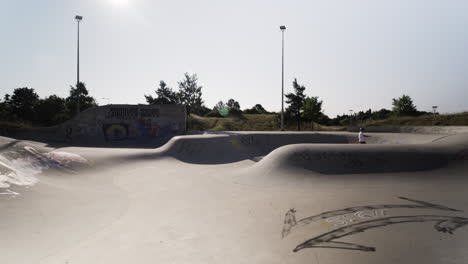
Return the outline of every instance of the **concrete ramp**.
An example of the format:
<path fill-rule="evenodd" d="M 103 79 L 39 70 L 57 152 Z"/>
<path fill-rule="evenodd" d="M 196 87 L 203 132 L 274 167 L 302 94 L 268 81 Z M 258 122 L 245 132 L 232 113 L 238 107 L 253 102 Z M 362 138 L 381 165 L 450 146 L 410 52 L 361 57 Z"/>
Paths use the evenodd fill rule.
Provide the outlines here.
<path fill-rule="evenodd" d="M 322 143 L 345 144 L 349 143 L 352 139 L 350 134 L 314 133 L 225 133 L 221 134 L 214 134 L 198 135 L 175 137 L 169 141 L 166 145 L 161 148 L 165 150 L 167 154 L 172 156 L 184 162 L 202 164 L 212 164 L 229 163 L 257 157 L 265 155 L 277 148 L 285 145 L 301 143 L 322 144 Z"/>
<path fill-rule="evenodd" d="M 257 164 L 252 169 L 261 171 L 266 169 L 271 170 L 280 170 L 303 169 L 323 174 L 345 174 L 368 173 L 384 173 L 407 172 L 430 170 L 447 166 L 449 162 L 454 160 L 456 152 L 452 152 L 440 147 L 413 145 L 399 145 L 395 146 L 381 145 L 348 145 L 344 146 L 324 145 L 320 146 L 305 144 L 283 146 L 275 150 L 264 158 Z"/>
<path fill-rule="evenodd" d="M 216 164 L 236 162 L 247 159 L 256 159 L 267 155 L 271 152 L 280 147 L 288 145 L 305 143 L 313 145 L 317 148 L 322 148 L 324 144 L 337 144 L 336 149 L 345 148 L 352 152 L 353 148 L 349 148 L 343 145 L 351 144 L 356 145 L 357 141 L 357 137 L 355 133 L 311 132 L 295 133 L 253 132 L 226 132 L 222 133 L 173 137 L 165 146 L 159 149 L 166 154 L 188 163 L 205 164 Z M 443 137 L 443 135 L 427 135 L 401 134 L 397 135 L 388 133 L 384 134 L 374 133 L 369 138 L 369 144 L 385 145 L 416 144 L 428 143 Z M 360 145 L 355 150 L 361 150 Z"/>
<path fill-rule="evenodd" d="M 453 135 L 447 135 L 436 138 L 432 138 L 430 142 L 415 144 L 400 144 L 396 145 L 378 144 L 364 144 L 333 145 L 327 144 L 322 145 L 308 144 L 299 144 L 283 146 L 270 153 L 251 169 L 258 171 L 267 170 L 289 170 L 299 168 L 323 174 L 346 174 L 369 173 L 385 173 L 408 172 L 423 171 L 437 169 L 458 163 L 465 158 L 466 153 L 468 149 L 468 133 Z M 374 136 L 374 142 L 384 141 L 382 135 Z M 377 137 L 381 137 L 381 139 L 375 140 Z M 430 139 L 429 136 L 424 139 Z M 406 136 L 401 134 L 398 136 Z"/>
<path fill-rule="evenodd" d="M 369 144 L 355 144 L 357 133 L 302 133 L 226 132 L 222 133 L 173 137 L 166 145 L 156 149 L 89 147 L 68 147 L 53 149 L 44 144 L 0 137 L 0 236 L 0 254 L 4 263 L 39 263 L 43 264 L 74 263 L 92 264 L 96 263 L 257 263 L 334 264 L 339 263 L 362 264 L 426 263 L 431 264 L 449 263 L 468 264 L 468 205 L 466 198 L 468 163 L 468 134 L 403 134 L 369 133 Z"/>

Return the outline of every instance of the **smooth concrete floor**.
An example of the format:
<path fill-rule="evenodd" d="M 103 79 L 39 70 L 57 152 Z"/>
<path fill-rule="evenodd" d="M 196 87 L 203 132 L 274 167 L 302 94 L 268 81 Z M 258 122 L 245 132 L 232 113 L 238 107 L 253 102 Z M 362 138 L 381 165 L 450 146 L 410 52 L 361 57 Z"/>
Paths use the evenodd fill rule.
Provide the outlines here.
<path fill-rule="evenodd" d="M 187 162 L 188 158 L 170 154 L 169 149 L 122 149 L 69 147 L 53 150 L 33 142 L 19 142 L 4 148 L 0 154 L 11 159 L 15 149 L 31 146 L 41 153 L 53 151 L 78 155 L 88 161 L 87 166 L 74 167 L 69 164 L 64 168 L 51 166 L 35 176 L 38 182 L 30 186 L 13 185 L 1 189 L 0 202 L 0 255 L 3 263 L 256 263 L 468 263 L 468 210 L 467 187 L 468 157 L 465 153 L 466 137 L 441 144 L 443 154 L 454 148 L 457 155 L 443 166 L 426 170 L 387 172 L 325 174 L 274 158 L 286 157 L 291 146 L 277 149 L 276 152 L 228 163 Z M 415 142 L 425 146 L 435 144 L 438 137 L 423 135 Z M 230 149 L 214 149 L 218 155 L 233 155 Z M 311 148 L 319 148 L 325 152 L 332 146 L 314 144 Z M 351 149 L 373 147 L 354 144 Z M 210 145 L 210 136 L 204 136 L 205 144 Z M 192 150 L 189 155 L 200 155 Z M 10 143 L 4 138 L 3 145 Z"/>

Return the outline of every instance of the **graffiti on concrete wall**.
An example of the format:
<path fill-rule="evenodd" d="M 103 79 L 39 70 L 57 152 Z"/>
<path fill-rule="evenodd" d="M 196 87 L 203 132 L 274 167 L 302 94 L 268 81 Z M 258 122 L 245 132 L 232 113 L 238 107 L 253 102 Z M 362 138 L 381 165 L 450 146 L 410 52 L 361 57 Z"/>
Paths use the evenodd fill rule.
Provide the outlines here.
<path fill-rule="evenodd" d="M 82 137 L 91 137 L 96 135 L 97 131 L 95 126 L 85 123 L 78 123 L 76 126 L 76 132 L 77 136 Z"/>
<path fill-rule="evenodd" d="M 115 141 L 132 140 L 145 142 L 154 139 L 166 139 L 171 136 L 183 133 L 185 132 L 185 123 L 186 115 L 184 106 L 174 105 L 113 105 L 111 106 L 99 107 L 89 110 L 85 113 L 79 115 L 73 122 L 69 122 L 62 127 L 61 133 L 66 140 L 70 142 L 78 140 L 98 140 Z"/>
<path fill-rule="evenodd" d="M 97 135 L 97 129 L 96 125 L 89 124 L 85 123 L 77 123 L 79 124 L 71 125 L 65 127 L 65 136 L 66 140 L 71 141 L 74 139 L 78 138 L 93 137 Z"/>
<path fill-rule="evenodd" d="M 160 115 L 159 108 L 147 108 L 127 107 L 110 107 L 105 117 L 107 119 L 118 119 L 122 120 L 141 119 L 147 119 L 158 118 Z"/>
<path fill-rule="evenodd" d="M 170 123 L 159 120 L 160 114 L 159 106 L 143 107 L 121 106 L 117 106 L 115 107 L 110 107 L 106 113 L 105 118 L 109 123 L 114 123 L 111 125 L 104 125 L 103 129 L 105 137 L 107 141 L 117 141 L 129 139 L 140 140 L 146 140 L 167 135 L 171 132 Z"/>
<path fill-rule="evenodd" d="M 160 134 L 159 133 L 160 128 L 159 124 L 150 120 L 140 119 L 142 120 L 137 120 L 136 122 L 140 137 L 147 137 L 151 138 L 156 137 Z"/>
<path fill-rule="evenodd" d="M 126 124 L 104 124 L 103 127 L 103 131 L 106 141 L 120 141 L 128 139 L 129 135 L 129 126 Z"/>
<path fill-rule="evenodd" d="M 160 116 L 159 108 L 139 108 L 139 117 L 142 118 L 156 118 Z"/>
<path fill-rule="evenodd" d="M 67 126 L 65 129 L 65 134 L 66 140 L 71 141 L 73 138 L 73 130 L 72 126 Z"/>
<path fill-rule="evenodd" d="M 174 132 L 178 132 L 179 130 L 179 123 L 176 121 L 172 121 L 171 124 L 171 131 Z"/>

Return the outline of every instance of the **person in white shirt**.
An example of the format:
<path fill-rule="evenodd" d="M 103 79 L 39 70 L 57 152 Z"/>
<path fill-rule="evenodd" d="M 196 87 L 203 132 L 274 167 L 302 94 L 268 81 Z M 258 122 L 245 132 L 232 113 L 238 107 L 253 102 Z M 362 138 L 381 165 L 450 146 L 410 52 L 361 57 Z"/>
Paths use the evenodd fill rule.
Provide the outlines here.
<path fill-rule="evenodd" d="M 360 144 L 366 144 L 366 140 L 365 138 L 370 136 L 365 135 L 363 132 L 364 129 L 362 128 L 360 128 L 360 131 L 358 136 L 358 140 Z"/>

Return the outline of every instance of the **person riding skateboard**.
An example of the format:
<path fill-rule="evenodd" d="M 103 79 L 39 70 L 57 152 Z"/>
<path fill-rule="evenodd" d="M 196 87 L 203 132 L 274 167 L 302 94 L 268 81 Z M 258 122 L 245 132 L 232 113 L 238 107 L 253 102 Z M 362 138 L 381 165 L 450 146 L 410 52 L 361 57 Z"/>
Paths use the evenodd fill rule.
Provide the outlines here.
<path fill-rule="evenodd" d="M 366 144 L 366 139 L 364 138 L 369 137 L 371 136 L 369 136 L 364 134 L 363 130 L 364 132 L 364 129 L 362 128 L 360 128 L 360 131 L 358 135 L 358 140 L 360 144 Z"/>

